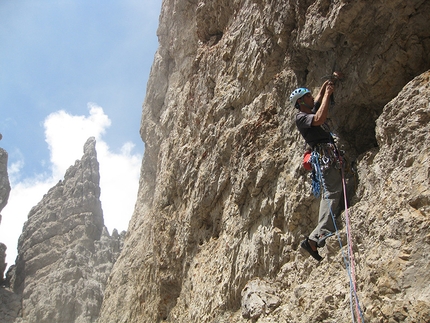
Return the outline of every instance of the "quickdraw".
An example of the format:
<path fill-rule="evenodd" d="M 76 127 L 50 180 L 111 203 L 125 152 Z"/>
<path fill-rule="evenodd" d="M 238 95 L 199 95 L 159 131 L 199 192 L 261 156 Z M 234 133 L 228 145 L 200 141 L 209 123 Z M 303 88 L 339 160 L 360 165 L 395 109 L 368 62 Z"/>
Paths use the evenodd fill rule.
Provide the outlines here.
<path fill-rule="evenodd" d="M 312 171 L 310 176 L 312 181 L 312 192 L 315 197 L 319 197 L 321 193 L 321 184 L 324 185 L 321 174 L 322 172 L 330 167 L 334 164 L 337 169 L 341 169 L 341 160 L 335 145 L 330 143 L 325 143 L 321 144 L 317 144 L 314 148 L 311 154 L 310 161 L 312 165 Z"/>

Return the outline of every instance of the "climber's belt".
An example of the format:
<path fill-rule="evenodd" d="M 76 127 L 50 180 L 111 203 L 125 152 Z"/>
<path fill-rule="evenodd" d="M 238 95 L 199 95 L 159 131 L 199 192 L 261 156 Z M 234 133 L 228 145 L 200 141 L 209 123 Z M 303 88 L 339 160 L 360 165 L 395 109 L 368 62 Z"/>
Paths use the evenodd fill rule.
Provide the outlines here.
<path fill-rule="evenodd" d="M 318 159 L 320 166 L 322 170 L 326 169 L 330 167 L 331 167 L 334 163 L 337 168 L 340 168 L 340 162 L 337 150 L 335 145 L 331 143 L 318 143 L 320 144 L 316 144 L 313 148 L 313 152 L 317 154 L 318 154 Z"/>

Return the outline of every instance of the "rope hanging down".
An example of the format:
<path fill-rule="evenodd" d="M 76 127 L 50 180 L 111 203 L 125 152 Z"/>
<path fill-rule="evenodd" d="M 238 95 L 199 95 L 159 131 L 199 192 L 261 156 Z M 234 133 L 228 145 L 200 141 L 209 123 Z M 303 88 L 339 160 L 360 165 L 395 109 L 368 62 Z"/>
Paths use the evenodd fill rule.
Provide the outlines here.
<path fill-rule="evenodd" d="M 330 212 L 342 254 L 345 266 L 348 274 L 350 286 L 350 307 L 352 319 L 352 322 L 364 323 L 364 317 L 360 306 L 356 288 L 355 271 L 355 262 L 353 252 L 353 247 L 347 199 L 344 171 L 344 166 L 342 158 L 338 153 L 339 162 L 340 160 L 343 193 L 345 209 L 345 223 L 347 239 L 347 257 L 345 255 L 339 231 L 337 227 L 334 213 L 330 205 Z M 325 192 L 324 182 L 322 176 L 321 166 L 319 161 L 320 157 L 318 152 L 313 151 L 311 157 L 311 162 L 313 166 L 311 177 L 312 181 L 312 192 L 317 198 L 321 193 L 321 186 Z M 354 313 L 354 303 L 355 305 L 355 316 Z M 325 194 L 323 194 L 323 198 L 325 199 Z"/>

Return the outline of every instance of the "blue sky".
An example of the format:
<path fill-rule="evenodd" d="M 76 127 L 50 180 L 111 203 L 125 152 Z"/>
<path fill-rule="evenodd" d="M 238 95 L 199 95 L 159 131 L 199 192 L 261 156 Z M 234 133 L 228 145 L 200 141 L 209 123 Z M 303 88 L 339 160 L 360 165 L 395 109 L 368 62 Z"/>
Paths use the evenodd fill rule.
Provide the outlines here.
<path fill-rule="evenodd" d="M 16 243 L 31 207 L 37 204 L 50 187 L 63 178 L 66 169 L 82 156 L 84 143 L 89 136 L 96 136 L 101 177 L 102 201 L 106 224 L 110 232 L 115 228 L 126 231 L 136 198 L 140 165 L 144 147 L 139 135 L 141 108 L 145 96 L 148 77 L 158 43 L 156 32 L 162 0 L 56 0 L 0 0 L 0 132 L 3 136 L 0 146 L 9 153 L 8 168 L 12 189 L 8 204 L 2 212 L 3 218 L 0 228 L 0 242 L 7 244 L 7 261 L 11 266 L 16 255 Z"/>

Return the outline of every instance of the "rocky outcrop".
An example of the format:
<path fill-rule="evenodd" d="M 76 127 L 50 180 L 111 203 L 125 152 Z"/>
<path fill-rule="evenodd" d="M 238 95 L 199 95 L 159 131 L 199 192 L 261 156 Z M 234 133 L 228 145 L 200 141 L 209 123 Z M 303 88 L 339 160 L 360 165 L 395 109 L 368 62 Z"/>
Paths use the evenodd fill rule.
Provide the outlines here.
<path fill-rule="evenodd" d="M 8 154 L 4 149 L 0 148 L 0 212 L 1 212 L 6 205 L 7 204 L 11 188 L 10 186 L 7 169 L 8 158 Z M 5 263 L 6 253 L 6 245 L 0 242 L 0 286 L 4 284 L 3 280 L 4 274 L 5 269 L 7 264 Z M 0 225 L 2 217 L 0 213 L 0 223 Z M 0 139 L 1 141 L 1 136 Z"/>
<path fill-rule="evenodd" d="M 94 322 L 98 316 L 107 279 L 113 264 L 119 254 L 124 235 L 114 231 L 111 237 L 103 224 L 103 214 L 100 201 L 99 170 L 95 147 L 95 138 L 90 138 L 85 144 L 83 157 L 67 170 L 63 180 L 53 187 L 30 212 L 19 239 L 17 261 L 8 274 L 11 289 L 4 289 L 8 294 L 0 313 L 2 321 L 21 323 L 64 322 Z"/>
<path fill-rule="evenodd" d="M 124 236 L 114 231 L 111 237 L 104 226 L 100 198 L 99 175 L 94 138 L 89 139 L 84 148 L 84 155 L 30 212 L 20 238 L 17 262 L 8 273 L 8 287 L 0 288 L 0 320 L 7 323 L 48 322 L 256 322 L 347 322 L 351 320 L 349 283 L 343 260 L 346 250 L 333 238 L 322 251 L 324 261 L 317 263 L 299 248 L 299 243 L 315 224 L 318 201 L 311 196 L 308 174 L 301 168 L 303 142 L 293 123 L 295 113 L 288 103 L 288 95 L 296 86 L 305 85 L 316 91 L 326 75 L 338 68 L 347 76 L 337 86 L 330 117 L 341 147 L 355 166 L 355 172 L 348 175 L 351 190 L 349 214 L 352 220 L 357 289 L 365 322 L 428 322 L 430 317 L 430 295 L 428 265 L 430 210 L 429 126 L 430 116 L 430 32 L 428 26 L 430 2 L 422 0 L 380 2 L 350 1 L 192 1 L 164 0 L 159 29 L 160 46 L 155 57 L 143 110 L 141 134 L 146 145 L 137 203 L 123 250 L 112 270 L 121 248 Z M 4 151 L 0 149 L 0 212 L 6 203 L 9 192 Z M 339 241 L 345 246 L 344 212 L 339 219 Z M 1 261 L 5 248 L 0 244 L 0 270 L 6 265 Z"/>
<path fill-rule="evenodd" d="M 0 321 L 4 323 L 12 323 L 16 317 L 20 307 L 20 301 L 19 297 L 5 287 L 6 283 L 4 277 L 4 273 L 7 266 L 6 259 L 6 250 L 7 248 L 5 244 L 0 242 Z M 8 154 L 4 149 L 0 148 L 0 212 L 3 210 L 7 203 L 11 189 L 7 170 L 8 158 Z M 0 133 L 0 140 L 2 139 L 2 135 Z M 0 214 L 0 225 L 2 218 Z"/>
<path fill-rule="evenodd" d="M 363 178 L 359 186 L 357 197 L 360 201 L 352 208 L 355 221 L 356 238 L 359 244 L 360 274 L 363 302 L 366 306 L 366 315 L 372 319 L 381 318 L 386 321 L 411 322 L 425 322 L 430 320 L 430 286 L 426 283 L 430 278 L 428 271 L 429 257 L 428 252 L 430 237 L 428 230 L 430 222 L 430 137 L 429 132 L 430 110 L 430 71 L 417 77 L 406 85 L 399 95 L 386 105 L 381 116 L 377 119 L 376 136 L 380 149 L 367 152 L 359 158 L 359 179 Z"/>
<path fill-rule="evenodd" d="M 10 186 L 8 174 L 7 170 L 8 156 L 7 152 L 4 149 L 0 148 L 0 213 L 6 205 L 8 200 L 11 188 Z M 1 222 L 1 214 L 0 216 L 0 224 Z"/>
<path fill-rule="evenodd" d="M 357 194 L 351 197 L 351 213 L 356 263 L 357 288 L 366 322 L 423 322 L 429 319 L 428 258 L 429 195 L 428 140 L 429 101 L 428 78 L 430 39 L 428 24 L 430 2 L 422 0 L 364 1 L 190 1 L 164 0 L 158 32 L 160 43 L 152 69 L 143 110 L 141 133 L 145 146 L 138 199 L 122 254 L 115 264 L 105 294 L 99 322 L 246 322 L 250 319 L 261 322 L 346 322 L 350 320 L 348 279 L 337 240 L 332 238 L 323 251 L 324 259 L 320 264 L 300 251 L 299 243 L 315 224 L 318 203 L 311 195 L 308 174 L 300 167 L 304 144 L 294 125 L 294 112 L 288 103 L 289 93 L 300 84 L 315 90 L 335 67 L 346 75 L 345 80 L 337 84 L 334 107 L 329 112 L 340 145 L 357 166 Z M 345 229 L 340 218 L 340 240 L 345 244 Z"/>

